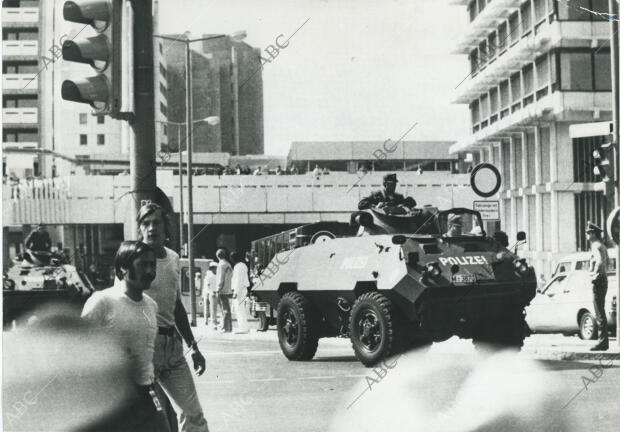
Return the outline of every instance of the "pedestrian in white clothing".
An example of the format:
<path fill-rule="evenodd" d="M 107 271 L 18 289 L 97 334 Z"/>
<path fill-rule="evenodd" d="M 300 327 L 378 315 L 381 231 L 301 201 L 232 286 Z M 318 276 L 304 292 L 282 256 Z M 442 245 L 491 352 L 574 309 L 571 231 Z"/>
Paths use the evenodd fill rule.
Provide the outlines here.
<path fill-rule="evenodd" d="M 205 324 L 208 325 L 208 316 L 210 314 L 211 324 L 216 331 L 218 323 L 217 317 L 218 309 L 218 294 L 216 290 L 216 273 L 218 264 L 214 261 L 209 264 L 209 269 L 205 277 L 205 287 L 204 298 L 205 312 Z"/>
<path fill-rule="evenodd" d="M 237 252 L 233 252 L 231 255 L 231 260 L 234 266 L 232 276 L 232 283 L 233 297 L 235 300 L 237 320 L 238 327 L 235 333 L 240 334 L 249 332 L 246 305 L 246 301 L 248 292 L 248 288 L 250 285 L 248 275 L 248 267 L 244 262 L 241 254 Z"/>

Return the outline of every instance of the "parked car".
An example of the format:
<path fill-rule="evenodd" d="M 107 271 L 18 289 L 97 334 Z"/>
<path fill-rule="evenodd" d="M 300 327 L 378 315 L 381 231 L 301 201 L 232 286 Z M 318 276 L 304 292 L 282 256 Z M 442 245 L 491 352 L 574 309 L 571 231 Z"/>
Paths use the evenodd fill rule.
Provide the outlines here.
<path fill-rule="evenodd" d="M 556 270 L 556 274 L 535 297 L 526 309 L 526 321 L 533 333 L 562 333 L 568 335 L 578 334 L 581 339 L 592 340 L 598 338 L 598 328 L 595 319 L 590 275 L 587 266 L 582 266 L 579 254 L 575 254 L 574 260 L 563 261 L 565 270 L 569 264 L 573 270 L 579 266 L 578 270 L 560 271 L 560 263 Z M 610 265 L 608 270 L 608 279 L 609 287 L 607 292 L 605 310 L 607 317 L 609 330 L 614 331 L 616 326 L 617 306 L 616 292 L 617 280 L 615 269 Z"/>
<path fill-rule="evenodd" d="M 557 264 L 552 276 L 552 280 L 556 275 L 567 273 L 573 271 L 588 271 L 591 256 L 590 252 L 578 252 L 563 257 Z M 609 259 L 607 269 L 608 274 L 614 274 L 616 270 L 615 253 L 615 249 L 607 249 Z"/>

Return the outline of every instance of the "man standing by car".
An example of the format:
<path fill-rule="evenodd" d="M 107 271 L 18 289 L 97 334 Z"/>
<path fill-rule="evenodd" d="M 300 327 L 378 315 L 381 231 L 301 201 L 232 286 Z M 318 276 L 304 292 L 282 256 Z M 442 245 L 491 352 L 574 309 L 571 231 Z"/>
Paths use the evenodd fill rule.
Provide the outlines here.
<path fill-rule="evenodd" d="M 594 308 L 598 329 L 599 338 L 597 344 L 590 351 L 607 351 L 609 346 L 608 337 L 607 321 L 605 310 L 605 300 L 608 284 L 606 272 L 608 257 L 606 248 L 602 241 L 602 229 L 596 225 L 588 222 L 586 232 L 587 238 L 590 243 L 591 256 L 590 265 L 590 274 L 592 282 L 593 295 L 594 299 Z"/>
<path fill-rule="evenodd" d="M 156 204 L 151 203 L 141 207 L 137 217 L 140 239 L 153 248 L 157 259 L 156 277 L 151 286 L 149 294 L 158 305 L 157 322 L 158 330 L 153 361 L 158 382 L 170 399 L 175 410 L 179 417 L 179 430 L 183 432 L 196 431 L 208 432 L 208 427 L 198 397 L 191 372 L 185 358 L 180 334 L 192 350 L 192 358 L 197 375 L 203 375 L 205 368 L 205 360 L 199 350 L 191 329 L 185 309 L 181 301 L 179 281 L 180 264 L 178 254 L 164 246 L 170 232 L 169 217 L 163 208 Z"/>
<path fill-rule="evenodd" d="M 237 330 L 234 332 L 241 334 L 249 332 L 246 305 L 248 290 L 250 284 L 248 276 L 248 268 L 242 258 L 241 254 L 237 252 L 233 252 L 231 255 L 231 261 L 234 266 L 233 269 L 231 283 L 235 300 L 237 323 Z"/>

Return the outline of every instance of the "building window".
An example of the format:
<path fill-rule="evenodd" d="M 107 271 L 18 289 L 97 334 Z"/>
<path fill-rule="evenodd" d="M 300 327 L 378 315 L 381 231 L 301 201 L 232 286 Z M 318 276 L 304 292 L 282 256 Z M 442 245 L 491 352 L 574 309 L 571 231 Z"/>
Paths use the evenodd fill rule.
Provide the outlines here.
<path fill-rule="evenodd" d="M 497 87 L 491 89 L 489 94 L 490 112 L 491 115 L 497 114 L 499 107 L 499 102 L 498 91 Z"/>
<path fill-rule="evenodd" d="M 159 50 L 160 54 L 163 54 L 163 45 L 160 41 L 159 46 Z"/>
<path fill-rule="evenodd" d="M 608 5 L 608 0 L 591 0 L 591 11 L 605 14 L 609 13 Z M 607 17 L 605 16 L 595 14 L 591 14 L 591 20 L 607 20 Z"/>
<path fill-rule="evenodd" d="M 87 145 L 88 143 L 87 135 L 85 134 L 80 134 L 80 145 Z"/>
<path fill-rule="evenodd" d="M 103 134 L 98 134 L 97 137 L 97 145 L 105 145 L 105 135 Z"/>
<path fill-rule="evenodd" d="M 486 40 L 483 40 L 479 45 L 479 52 L 480 64 L 481 66 L 487 63 L 489 59 L 487 51 L 487 45 Z"/>
<path fill-rule="evenodd" d="M 534 69 L 533 64 L 529 64 L 523 68 L 523 96 L 526 97 L 530 96 L 534 91 Z"/>
<path fill-rule="evenodd" d="M 97 115 L 97 124 L 104 124 L 105 118 L 105 116 L 103 115 Z"/>
<path fill-rule="evenodd" d="M 544 20 L 545 20 L 546 16 L 547 16 L 546 9 L 546 1 L 548 0 L 533 0 L 534 4 L 534 9 L 535 23 L 537 24 Z"/>
<path fill-rule="evenodd" d="M 546 54 L 536 59 L 535 63 L 536 67 L 536 76 L 537 78 L 536 89 L 539 90 L 544 87 L 547 87 L 549 83 L 549 62 L 548 57 Z"/>
<path fill-rule="evenodd" d="M 487 1 L 485 0 L 478 0 L 478 14 L 479 14 L 483 11 L 486 6 Z"/>
<path fill-rule="evenodd" d="M 167 72 L 163 65 L 160 63 L 159 67 L 160 73 L 165 79 L 166 77 L 166 72 Z"/>
<path fill-rule="evenodd" d="M 470 54 L 469 58 L 470 60 L 470 71 L 473 75 L 477 70 L 478 66 L 478 53 L 476 49 L 474 49 Z"/>
<path fill-rule="evenodd" d="M 512 103 L 520 101 L 521 97 L 521 88 L 520 73 L 518 72 L 511 76 L 510 80 L 512 96 Z"/>
<path fill-rule="evenodd" d="M 558 10 L 558 19 L 561 20 L 586 21 L 590 20 L 592 14 L 584 9 L 590 9 L 590 0 L 572 0 L 568 3 L 563 1 L 560 2 L 556 2 Z"/>
<path fill-rule="evenodd" d="M 480 101 L 480 110 L 481 120 L 486 120 L 489 115 L 488 96 L 489 95 L 485 94 L 481 96 Z"/>
<path fill-rule="evenodd" d="M 520 7 L 521 14 L 521 18 L 522 34 L 523 36 L 527 35 L 530 31 L 532 26 L 532 14 L 531 3 L 529 0 Z"/>
<path fill-rule="evenodd" d="M 611 91 L 611 78 L 610 53 L 604 51 L 594 52 L 594 80 L 595 90 L 602 91 Z"/>
<path fill-rule="evenodd" d="M 470 22 L 472 22 L 475 18 L 477 14 L 476 1 L 477 0 L 473 0 L 468 4 L 468 8 Z"/>
<path fill-rule="evenodd" d="M 510 81 L 506 80 L 502 82 L 501 82 L 499 87 L 500 91 L 500 104 L 502 112 L 504 109 L 505 109 L 509 108 L 510 104 L 509 82 Z M 506 115 L 508 113 L 501 113 L 500 117 L 502 117 Z"/>
<path fill-rule="evenodd" d="M 163 124 L 163 135 L 166 136 L 167 136 L 167 131 L 168 129 L 166 124 Z"/>
<path fill-rule="evenodd" d="M 87 124 L 87 114 L 85 113 L 80 113 L 79 116 L 79 123 L 82 124 Z"/>
<path fill-rule="evenodd" d="M 591 53 L 587 52 L 562 52 L 560 56 L 561 86 L 561 90 L 578 91 L 587 91 L 593 89 L 593 83 L 592 62 Z"/>
<path fill-rule="evenodd" d="M 498 41 L 497 46 L 497 50 L 499 51 L 499 55 L 505 49 L 508 43 L 507 44 L 508 35 L 507 26 L 507 22 L 502 22 L 499 26 L 497 34 L 497 39 Z"/>
<path fill-rule="evenodd" d="M 164 97 L 166 96 L 166 92 L 167 90 L 165 86 L 160 81 L 160 91 L 164 96 Z"/>
<path fill-rule="evenodd" d="M 497 51 L 497 35 L 494 31 L 489 35 L 488 40 L 488 45 L 487 43 L 488 49 L 488 55 L 489 59 L 491 59 L 496 55 Z"/>
<path fill-rule="evenodd" d="M 509 18 L 509 28 L 510 40 L 510 44 L 516 43 L 520 39 L 521 31 L 518 12 L 514 12 Z"/>
<path fill-rule="evenodd" d="M 470 110 L 472 125 L 476 125 L 480 120 L 479 103 L 477 99 L 470 104 Z"/>
<path fill-rule="evenodd" d="M 167 117 L 167 108 L 161 101 L 160 103 L 160 110 L 163 115 Z"/>

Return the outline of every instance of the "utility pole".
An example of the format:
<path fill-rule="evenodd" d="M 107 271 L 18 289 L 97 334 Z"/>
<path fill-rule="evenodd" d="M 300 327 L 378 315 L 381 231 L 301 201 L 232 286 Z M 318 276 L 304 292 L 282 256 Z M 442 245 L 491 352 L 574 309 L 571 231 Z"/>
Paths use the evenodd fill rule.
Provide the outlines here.
<path fill-rule="evenodd" d="M 185 45 L 186 55 L 186 113 L 187 161 L 188 209 L 189 209 L 187 218 L 188 220 L 188 257 L 189 275 L 188 280 L 190 295 L 190 309 L 191 317 L 190 326 L 196 326 L 196 317 L 197 313 L 196 306 L 196 296 L 194 280 L 194 254 L 191 245 L 194 236 L 193 217 L 193 183 L 192 179 L 193 175 L 192 162 L 193 138 L 191 129 L 192 125 L 193 112 L 191 92 L 191 74 L 192 68 L 191 57 L 191 53 L 189 41 L 186 41 Z"/>
<path fill-rule="evenodd" d="M 614 175 L 615 183 L 614 203 L 613 208 L 620 207 L 620 129 L 620 72 L 619 55 L 620 35 L 618 31 L 619 9 L 618 0 L 608 0 L 610 17 L 611 51 L 612 102 L 612 115 L 615 171 Z M 616 244 L 616 273 L 617 285 L 615 290 L 616 302 L 616 341 L 620 347 L 620 319 L 618 319 L 620 307 L 620 245 Z M 615 291 L 610 289 L 611 292 Z"/>
<path fill-rule="evenodd" d="M 146 200 L 153 200 L 156 187 L 155 135 L 153 118 L 155 118 L 154 103 L 153 46 L 153 30 L 152 1 L 137 0 L 132 2 L 134 13 L 134 66 L 135 106 L 134 115 L 130 122 L 132 130 L 135 136 L 134 145 L 130 147 L 129 157 L 131 178 L 131 187 L 134 199 L 134 208 L 132 223 L 136 224 L 135 220 L 142 203 Z M 134 236 L 137 232 L 137 226 L 135 226 Z"/>
<path fill-rule="evenodd" d="M 239 125 L 239 99 L 238 68 L 236 48 L 233 44 L 231 47 L 231 61 L 232 75 L 231 79 L 232 83 L 233 105 L 234 123 L 234 131 L 235 153 L 238 157 L 240 154 L 240 148 Z"/>

